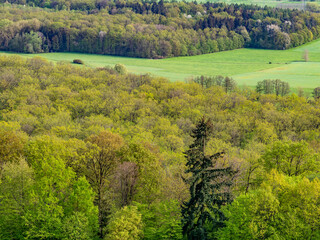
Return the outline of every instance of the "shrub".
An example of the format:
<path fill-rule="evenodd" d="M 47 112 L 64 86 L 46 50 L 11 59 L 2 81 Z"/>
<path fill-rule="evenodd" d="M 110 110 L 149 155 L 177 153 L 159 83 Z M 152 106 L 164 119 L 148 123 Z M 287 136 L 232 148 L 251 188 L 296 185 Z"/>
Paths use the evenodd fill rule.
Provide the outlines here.
<path fill-rule="evenodd" d="M 73 62 L 75 64 L 84 64 L 84 62 L 80 59 L 74 59 Z"/>
<path fill-rule="evenodd" d="M 126 74 L 127 70 L 125 66 L 122 64 L 116 64 L 114 68 L 114 70 L 120 74 Z"/>

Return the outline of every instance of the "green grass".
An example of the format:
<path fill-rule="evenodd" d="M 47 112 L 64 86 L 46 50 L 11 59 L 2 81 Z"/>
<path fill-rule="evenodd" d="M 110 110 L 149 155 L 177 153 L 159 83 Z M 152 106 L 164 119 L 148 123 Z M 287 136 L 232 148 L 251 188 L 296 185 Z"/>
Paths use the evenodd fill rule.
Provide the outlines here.
<path fill-rule="evenodd" d="M 294 8 L 303 8 L 304 4 L 304 3 L 299 1 L 281 0 L 197 0 L 197 2 L 208 2 L 206 1 L 213 2 L 222 2 L 230 4 L 232 3 L 245 4 L 252 4 L 261 6 L 265 7 L 263 6 L 277 7 L 281 5 L 288 6 L 288 7 L 292 6 Z M 310 2 L 310 0 L 306 0 L 306 2 Z M 186 0 L 189 1 L 195 1 L 193 0 Z M 319 2 L 320 1 L 316 0 L 315 2 Z"/>
<path fill-rule="evenodd" d="M 273 7 L 275 7 L 280 3 L 289 3 L 289 1 L 283 0 L 279 1 L 275 0 L 209 0 L 209 2 L 222 2 L 230 4 L 232 3 L 245 4 L 255 4 L 261 6 L 265 6 L 265 5 Z M 208 2 L 205 0 L 198 0 L 198 2 Z M 187 1 L 191 1 L 193 0 L 189 0 Z"/>
<path fill-rule="evenodd" d="M 259 81 L 266 79 L 280 79 L 284 81 L 289 82 L 291 87 L 295 88 L 299 87 L 306 88 L 314 88 L 320 85 L 320 62 L 312 62 L 308 63 L 294 63 L 270 69 L 262 70 L 262 71 L 244 74 L 241 74 L 234 76 L 240 86 L 245 84 L 250 86 L 255 84 L 258 80 Z"/>
<path fill-rule="evenodd" d="M 239 85 L 255 86 L 257 81 L 265 79 L 280 79 L 284 81 L 288 81 L 292 87 L 314 88 L 320 86 L 320 40 L 318 40 L 300 47 L 288 50 L 240 49 L 203 55 L 187 57 L 180 57 L 156 60 L 152 59 L 131 58 L 101 55 L 70 53 L 19 54 L 19 55 L 26 57 L 40 56 L 55 62 L 62 61 L 71 62 L 75 59 L 82 59 L 87 66 L 92 67 L 114 66 L 117 62 L 125 65 L 130 72 L 139 73 L 149 73 L 153 75 L 162 76 L 174 81 L 183 81 L 187 78 L 198 75 L 217 75 L 230 76 L 237 80 Z M 309 62 L 304 62 L 302 57 L 305 50 L 309 50 Z M 2 54 L 13 54 L 8 52 L 2 52 Z"/>
<path fill-rule="evenodd" d="M 230 4 L 232 3 L 247 4 L 253 4 L 258 5 L 264 7 L 264 6 L 277 7 L 284 6 L 282 7 L 296 8 L 300 9 L 304 8 L 305 4 L 303 1 L 282 0 L 210 0 L 208 1 L 215 2 L 222 2 Z M 314 0 L 313 3 L 318 3 L 319 5 L 319 0 Z M 306 0 L 306 4 L 308 2 L 311 2 L 310 0 Z"/>

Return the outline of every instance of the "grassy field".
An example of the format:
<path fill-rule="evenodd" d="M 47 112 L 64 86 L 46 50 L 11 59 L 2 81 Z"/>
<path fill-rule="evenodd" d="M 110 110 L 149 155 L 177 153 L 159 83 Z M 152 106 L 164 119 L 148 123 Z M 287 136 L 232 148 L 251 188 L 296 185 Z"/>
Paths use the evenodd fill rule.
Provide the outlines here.
<path fill-rule="evenodd" d="M 305 3 L 301 1 L 283 0 L 197 0 L 197 2 L 222 2 L 230 4 L 232 3 L 247 4 L 253 4 L 258 5 L 263 7 L 265 6 L 274 7 L 291 8 L 295 8 L 302 9 L 305 7 Z M 190 2 L 195 0 L 185 0 L 189 2 Z M 313 2 L 319 3 L 319 0 L 317 0 Z M 306 2 L 310 2 L 310 0 L 306 0 Z"/>
<path fill-rule="evenodd" d="M 240 49 L 210 54 L 188 57 L 181 57 L 158 60 L 120 57 L 113 56 L 70 53 L 55 53 L 33 54 L 18 54 L 25 57 L 41 56 L 53 62 L 61 61 L 72 62 L 72 60 L 78 58 L 83 60 L 87 66 L 94 67 L 113 66 L 118 63 L 124 64 L 130 72 L 139 73 L 149 73 L 153 75 L 162 76 L 174 81 L 183 81 L 191 76 L 202 75 L 216 75 L 231 76 L 237 81 L 239 85 L 255 86 L 257 81 L 265 79 L 280 79 L 289 82 L 291 87 L 314 88 L 320 86 L 320 40 L 318 40 L 303 46 L 288 50 Z M 303 57 L 305 50 L 309 50 L 309 62 L 304 62 Z M 7 52 L 0 52 L 3 54 L 14 54 Z"/>
<path fill-rule="evenodd" d="M 209 0 L 209 2 L 222 2 L 230 4 L 232 3 L 247 4 L 255 4 L 261 6 L 266 6 L 264 5 L 275 7 L 279 4 L 282 3 L 293 3 L 287 0 L 279 0 L 281 1 L 273 0 Z M 207 2 L 207 0 L 196 0 L 199 2 Z M 189 0 L 187 1 L 191 1 L 193 0 Z"/>
<path fill-rule="evenodd" d="M 247 4 L 253 4 L 265 7 L 266 5 L 272 7 L 285 7 L 303 9 L 305 4 L 305 3 L 299 1 L 281 0 L 196 0 L 199 2 L 208 2 L 206 1 L 213 2 L 222 2 L 230 4 L 232 3 Z M 313 2 L 315 2 L 319 3 L 319 0 L 317 0 Z M 310 2 L 310 0 L 306 0 L 306 2 Z M 193 0 L 186 0 L 189 1 L 195 1 Z"/>

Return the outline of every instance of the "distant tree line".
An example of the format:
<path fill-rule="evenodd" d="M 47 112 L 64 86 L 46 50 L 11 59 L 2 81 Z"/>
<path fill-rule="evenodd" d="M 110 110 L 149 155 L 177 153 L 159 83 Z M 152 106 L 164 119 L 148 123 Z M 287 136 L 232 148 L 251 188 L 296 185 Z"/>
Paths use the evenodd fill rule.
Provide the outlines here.
<path fill-rule="evenodd" d="M 115 55 L 148 58 L 163 58 L 177 56 L 190 56 L 247 47 L 274 49 L 287 49 L 312 41 L 320 36 L 320 14 L 286 9 L 278 9 L 248 5 L 208 3 L 203 4 L 178 2 L 115 1 L 80 1 L 58 1 L 23 1 L 14 3 L 53 8 L 57 10 L 25 7 L 5 4 L 0 11 L 0 49 L 27 53 L 50 52 L 78 52 Z"/>
<path fill-rule="evenodd" d="M 225 91 L 226 93 L 234 91 L 236 87 L 236 83 L 232 78 L 228 77 L 224 77 L 220 75 L 216 76 L 206 76 L 203 75 L 192 78 L 192 82 L 198 83 L 199 84 L 203 87 L 205 88 L 209 88 L 213 86 L 218 86 L 222 87 Z"/>
<path fill-rule="evenodd" d="M 258 93 L 269 94 L 274 94 L 277 96 L 284 96 L 290 93 L 290 88 L 289 83 L 282 81 L 278 79 L 274 80 L 267 79 L 257 83 L 256 90 Z"/>
<path fill-rule="evenodd" d="M 220 75 L 214 76 L 208 76 L 202 75 L 200 76 L 193 77 L 186 82 L 192 82 L 196 83 L 200 85 L 205 89 L 217 86 L 221 87 L 226 93 L 233 92 L 237 90 L 237 84 L 235 80 L 228 76 L 224 77 Z M 276 96 L 285 96 L 289 94 L 291 90 L 288 82 L 283 81 L 279 79 L 266 79 L 261 81 L 257 82 L 256 88 L 256 92 L 260 94 L 273 94 Z M 315 87 L 312 92 L 312 97 L 316 100 L 320 98 L 320 87 Z M 303 89 L 298 89 L 298 95 L 301 97 L 305 95 Z"/>

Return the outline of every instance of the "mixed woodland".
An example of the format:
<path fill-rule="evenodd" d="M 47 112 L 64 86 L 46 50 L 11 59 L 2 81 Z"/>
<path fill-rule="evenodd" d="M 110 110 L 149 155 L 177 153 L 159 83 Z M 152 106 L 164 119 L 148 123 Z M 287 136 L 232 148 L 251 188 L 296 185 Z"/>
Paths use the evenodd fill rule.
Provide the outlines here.
<path fill-rule="evenodd" d="M 29 53 L 52 52 L 75 52 L 118 55 L 122 56 L 148 58 L 162 58 L 178 56 L 190 56 L 247 47 L 270 49 L 286 49 L 299 46 L 320 37 L 320 13 L 307 11 L 280 9 L 250 5 L 238 4 L 183 2 L 145 1 L 133 0 L 135 1 L 77 0 L 68 1 L 60 0 L 50 0 L 46 1 L 30 0 L 7 1 L 1 0 L 3 3 L 0 8 L 0 50 Z"/>
<path fill-rule="evenodd" d="M 54 64 L 41 58 L 24 59 L 17 56 L 0 56 L 0 239 L 110 239 L 114 240 L 145 239 L 320 239 L 320 183 L 319 179 L 320 121 L 320 89 L 315 89 L 313 97 L 305 98 L 302 91 L 299 95 L 288 93 L 286 83 L 270 80 L 259 83 L 256 89 L 237 88 L 231 78 L 213 77 L 200 77 L 188 82 L 170 82 L 163 78 L 126 73 L 124 65 L 94 69 L 65 63 Z M 20 20 L 29 23 L 36 20 Z M 36 16 L 37 10 L 29 15 Z"/>

